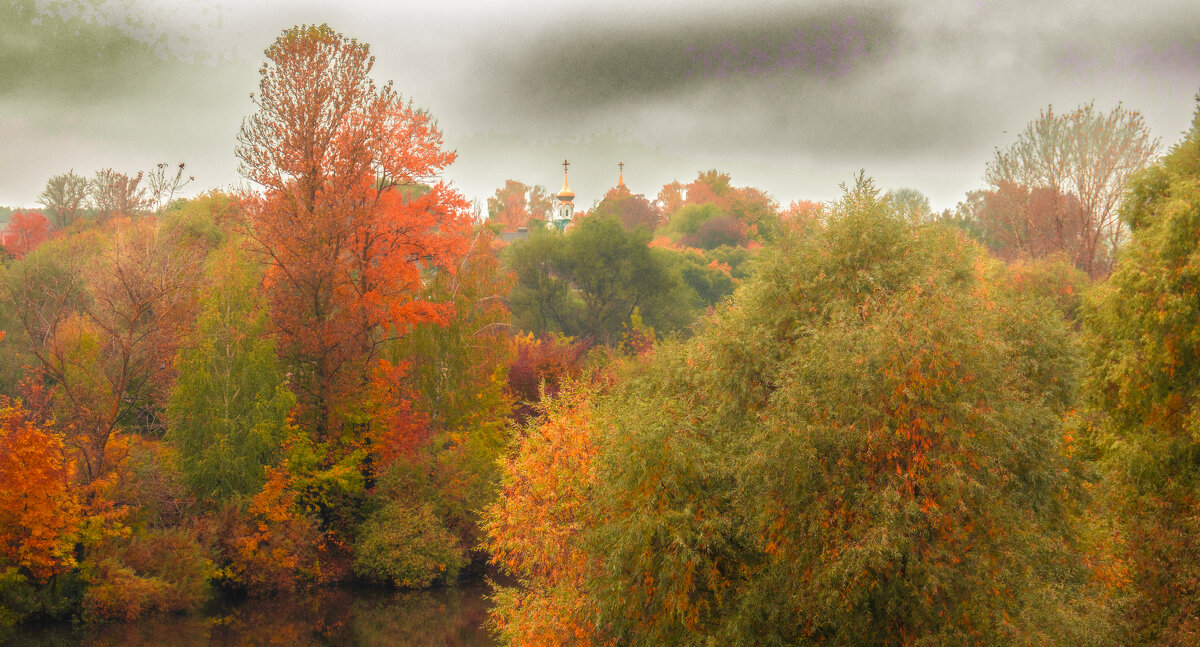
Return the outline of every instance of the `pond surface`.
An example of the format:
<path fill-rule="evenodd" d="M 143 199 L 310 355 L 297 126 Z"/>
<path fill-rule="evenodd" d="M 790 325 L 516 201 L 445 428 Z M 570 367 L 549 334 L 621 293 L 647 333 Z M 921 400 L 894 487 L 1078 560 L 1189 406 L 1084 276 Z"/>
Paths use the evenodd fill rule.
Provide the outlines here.
<path fill-rule="evenodd" d="M 483 583 L 469 583 L 457 587 L 425 591 L 403 592 L 358 588 L 323 589 L 307 595 L 276 599 L 225 600 L 211 603 L 202 613 L 151 617 L 134 622 L 82 627 L 50 626 L 21 628 L 3 644 L 39 646 L 84 646 L 89 647 L 170 645 L 184 647 L 216 645 L 225 646 L 383 646 L 478 647 L 495 645 L 484 626 L 490 604 L 486 597 L 490 589 Z"/>

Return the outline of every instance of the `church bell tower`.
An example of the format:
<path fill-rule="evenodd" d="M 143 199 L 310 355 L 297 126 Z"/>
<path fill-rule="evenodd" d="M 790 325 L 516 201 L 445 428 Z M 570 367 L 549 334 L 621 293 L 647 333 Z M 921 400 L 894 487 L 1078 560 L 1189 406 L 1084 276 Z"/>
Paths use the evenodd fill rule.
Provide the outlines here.
<path fill-rule="evenodd" d="M 552 223 L 560 232 L 569 224 L 573 216 L 573 200 L 575 196 L 574 192 L 570 189 L 568 181 L 568 173 L 569 161 L 564 160 L 563 164 L 564 172 L 564 183 L 562 188 L 556 197 L 558 201 L 554 211 L 554 218 Z"/>

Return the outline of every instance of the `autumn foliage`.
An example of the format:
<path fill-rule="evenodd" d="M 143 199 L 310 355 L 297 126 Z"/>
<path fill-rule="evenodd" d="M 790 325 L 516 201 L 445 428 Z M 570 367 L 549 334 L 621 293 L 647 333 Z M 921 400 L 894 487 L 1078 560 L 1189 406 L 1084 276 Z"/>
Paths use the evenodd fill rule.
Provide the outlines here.
<path fill-rule="evenodd" d="M 541 185 L 528 186 L 518 181 L 509 179 L 504 186 L 498 189 L 493 196 L 487 199 L 488 217 L 489 221 L 500 226 L 503 232 L 512 232 L 530 226 L 531 222 L 545 222 L 552 207 L 552 195 Z"/>
<path fill-rule="evenodd" d="M 1197 530 L 1199 472 L 1195 458 L 1200 450 L 1200 390 L 1200 294 L 1197 282 L 1200 268 L 1200 109 L 1188 134 L 1159 164 L 1147 170 L 1130 186 L 1130 199 L 1120 214 L 1132 237 L 1108 282 L 1100 286 L 1083 308 L 1089 361 L 1088 394 L 1098 422 L 1094 442 L 1102 454 L 1113 504 L 1124 531 L 1123 556 L 1130 566 L 1133 598 L 1125 611 L 1130 643 L 1160 645 L 1192 644 L 1200 639 L 1200 534 Z"/>
<path fill-rule="evenodd" d="M 34 211 L 13 213 L 0 257 L 0 643 L 16 622 L 117 622 L 200 609 L 214 592 L 279 597 L 324 588 L 320 600 L 351 596 L 326 585 L 353 582 L 402 589 L 453 586 L 463 578 L 496 579 L 490 627 L 504 645 L 1191 645 L 1200 641 L 1200 112 L 1187 137 L 1152 167 L 1157 148 L 1136 111 L 1044 113 L 986 168 L 987 187 L 939 217 L 917 189 L 880 190 L 861 173 L 836 202 L 794 201 L 787 205 L 714 169 L 664 186 L 653 201 L 621 184 L 562 228 L 529 226 L 554 206 L 546 189 L 509 180 L 488 201 L 489 222 L 471 223 L 465 198 L 444 179 L 455 158 L 432 116 L 374 78 L 370 47 L 322 25 L 287 28 L 270 46 L 235 151 L 249 188 L 176 200 L 185 165 L 51 177 L 41 198 L 55 227 Z M 389 616 L 390 640 L 426 629 Z"/>
<path fill-rule="evenodd" d="M 434 179 L 455 155 L 441 149 L 442 137 L 429 115 L 403 102 L 389 84 L 378 88 L 369 76 L 374 62 L 367 46 L 322 26 L 299 26 L 286 31 L 268 50 L 256 101 L 259 111 L 244 122 L 237 151 L 243 175 L 263 188 L 264 194 L 247 197 L 246 231 L 267 268 L 266 285 L 279 351 L 293 368 L 293 389 L 299 396 L 304 416 L 322 437 L 336 430 L 339 410 L 369 380 L 369 363 L 378 342 L 388 334 L 401 334 L 414 322 L 445 319 L 448 309 L 418 298 L 422 268 L 454 271 L 447 261 L 464 247 L 467 222 L 464 199 L 441 180 L 421 189 L 415 184 Z"/>
<path fill-rule="evenodd" d="M 1081 504 L 1068 476 L 1079 467 L 1061 449 L 1061 417 L 1072 398 L 1072 359 L 1062 319 L 988 285 L 987 261 L 945 229 L 918 226 L 894 217 L 868 181 L 861 180 L 832 212 L 827 227 L 785 242 L 760 263 L 758 275 L 688 343 L 659 345 L 648 365 L 587 399 L 571 391 L 526 431 L 508 468 L 501 500 L 489 514 L 489 544 L 497 560 L 522 579 L 522 590 L 503 593 L 496 613 L 501 634 L 516 644 L 561 644 L 564 639 L 597 644 L 801 643 L 872 644 L 1054 642 L 1077 644 L 1101 633 L 1086 626 L 1098 594 L 1086 564 L 1074 555 L 1078 539 L 1068 522 Z"/>
<path fill-rule="evenodd" d="M 986 192 L 979 218 L 1003 253 L 1037 256 L 1053 253 L 1065 253 L 1075 265 L 1095 279 L 1110 272 L 1118 249 L 1127 237 L 1127 228 L 1118 215 L 1123 193 L 1130 180 L 1153 160 L 1158 150 L 1158 140 L 1152 139 L 1140 113 L 1119 105 L 1107 114 L 1095 111 L 1091 102 L 1067 113 L 1057 113 L 1049 106 L 1017 136 L 1017 141 L 1005 150 L 997 150 L 985 173 L 992 190 Z"/>
<path fill-rule="evenodd" d="M 598 639 L 583 587 L 600 563 L 580 547 L 584 505 L 595 495 L 597 446 L 588 397 L 581 385 L 575 385 L 547 404 L 544 418 L 536 418 L 521 432 L 514 455 L 504 461 L 499 501 L 488 511 L 486 524 L 487 544 L 492 562 L 520 578 L 525 589 L 501 589 L 497 599 L 497 609 L 491 620 L 499 637 L 508 644 L 556 646 L 606 644 Z"/>
<path fill-rule="evenodd" d="M 233 196 L 217 192 L 166 204 L 183 179 L 151 176 L 149 199 L 138 177 L 105 170 L 90 184 L 89 205 L 70 176 L 71 196 L 44 195 L 61 212 L 62 234 L 39 244 L 33 238 L 0 269 L 1 381 L 22 403 L 5 399 L 0 420 L 0 631 L 25 617 L 127 621 L 150 612 L 195 609 L 207 599 L 213 585 L 257 595 L 292 591 L 358 576 L 412 587 L 453 580 L 461 568 L 476 560 L 477 510 L 491 499 L 510 409 L 505 377 L 511 348 L 505 300 L 510 282 L 493 252 L 488 232 L 472 232 L 463 197 L 439 178 L 455 154 L 446 150 L 432 117 L 369 79 L 373 61 L 366 46 L 322 26 L 289 29 L 269 48 L 254 113 L 244 124 L 237 150 L 244 174 L 263 191 Z M 399 487 L 410 497 L 402 507 L 394 503 Z"/>
<path fill-rule="evenodd" d="M 547 335 L 537 338 L 530 334 L 514 339 L 515 355 L 507 370 L 507 385 L 509 390 L 517 399 L 516 420 L 521 421 L 533 413 L 543 396 L 555 396 L 561 388 L 571 380 L 579 378 L 583 370 L 583 360 L 590 345 L 587 341 L 576 341 L 561 336 Z"/>
<path fill-rule="evenodd" d="M 25 211 L 19 210 L 12 213 L 8 224 L 0 234 L 3 238 L 3 248 L 14 257 L 19 259 L 25 256 L 49 237 L 50 223 L 42 213 L 35 211 Z"/>
<path fill-rule="evenodd" d="M 73 467 L 66 453 L 62 437 L 44 425 L 35 423 L 20 403 L 4 399 L 0 403 L 0 565 L 13 566 L 28 571 L 34 578 L 43 579 L 74 567 L 74 534 L 81 518 L 77 493 L 69 487 Z"/>

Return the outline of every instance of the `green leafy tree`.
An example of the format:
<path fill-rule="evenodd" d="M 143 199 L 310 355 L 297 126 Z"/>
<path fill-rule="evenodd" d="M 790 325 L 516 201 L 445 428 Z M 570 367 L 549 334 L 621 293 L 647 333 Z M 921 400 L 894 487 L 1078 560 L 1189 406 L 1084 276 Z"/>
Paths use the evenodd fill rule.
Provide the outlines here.
<path fill-rule="evenodd" d="M 683 251 L 665 256 L 671 266 L 678 271 L 683 281 L 695 295 L 691 305 L 695 310 L 700 311 L 717 304 L 726 297 L 733 293 L 735 286 L 735 281 L 727 265 L 723 267 L 717 259 L 709 260 L 695 251 Z M 738 249 L 726 247 L 725 249 Z"/>
<path fill-rule="evenodd" d="M 405 418 L 416 418 L 420 425 L 420 443 L 411 453 L 397 455 L 394 464 L 378 466 L 383 475 L 374 495 L 385 506 L 402 497 L 413 510 L 428 506 L 440 523 L 450 530 L 463 553 L 479 544 L 478 511 L 492 501 L 498 476 L 497 460 L 507 445 L 511 398 L 506 389 L 506 372 L 513 350 L 506 298 L 513 283 L 510 274 L 502 269 L 490 243 L 494 240 L 488 229 L 480 227 L 465 254 L 457 260 L 455 273 L 441 272 L 431 277 L 426 287 L 427 299 L 454 305 L 454 314 L 443 323 L 421 322 L 382 353 L 391 365 L 404 367 L 398 385 L 406 399 L 386 414 L 406 413 L 393 422 L 412 422 Z"/>
<path fill-rule="evenodd" d="M 511 298 L 514 319 L 518 327 L 537 333 L 559 332 L 572 336 L 590 336 L 600 343 L 610 344 L 618 342 L 636 307 L 648 324 L 660 331 L 678 330 L 689 321 L 692 296 L 677 274 L 670 270 L 665 250 L 648 248 L 651 233 L 645 228 L 626 230 L 615 217 L 585 217 L 564 234 L 538 231 L 527 240 L 512 246 L 507 262 L 518 279 Z"/>
<path fill-rule="evenodd" d="M 386 504 L 363 524 L 360 537 L 355 546 L 353 569 L 356 575 L 370 581 L 388 583 L 400 588 L 425 588 L 436 582 L 453 583 L 466 561 L 455 536 L 445 529 L 428 503 L 411 510 L 393 501 Z"/>
<path fill-rule="evenodd" d="M 1200 516 L 1200 340 L 1200 162 L 1200 108 L 1189 133 L 1160 163 L 1144 172 L 1131 184 L 1122 215 L 1132 234 L 1111 277 L 1086 305 L 1084 318 L 1088 342 L 1090 373 L 1087 390 L 1102 419 L 1097 440 L 1112 479 L 1116 508 L 1123 522 L 1133 595 L 1129 616 L 1132 643 L 1163 645 L 1193 644 L 1200 640 L 1200 535 L 1196 521 Z"/>
<path fill-rule="evenodd" d="M 176 201 L 163 209 L 159 216 L 165 230 L 178 238 L 179 244 L 196 246 L 204 250 L 206 254 L 216 250 L 229 238 L 229 228 L 241 215 L 241 207 L 237 198 L 230 194 L 214 190 L 189 199 Z"/>
<path fill-rule="evenodd" d="M 265 468 L 276 462 L 289 427 L 288 415 L 296 399 L 287 389 L 268 331 L 267 310 L 259 288 L 262 272 L 231 244 L 216 252 L 210 260 L 206 274 L 211 282 L 201 299 L 201 309 L 196 324 L 194 343 L 181 349 L 176 360 L 178 375 L 168 404 L 168 439 L 176 448 L 188 488 L 200 499 L 214 503 L 259 492 L 266 479 Z"/>
<path fill-rule="evenodd" d="M 716 204 L 707 203 L 705 204 L 690 204 L 682 208 L 673 215 L 666 226 L 666 234 L 677 241 L 685 237 L 697 234 L 703 224 L 709 221 L 723 217 L 722 210 Z"/>

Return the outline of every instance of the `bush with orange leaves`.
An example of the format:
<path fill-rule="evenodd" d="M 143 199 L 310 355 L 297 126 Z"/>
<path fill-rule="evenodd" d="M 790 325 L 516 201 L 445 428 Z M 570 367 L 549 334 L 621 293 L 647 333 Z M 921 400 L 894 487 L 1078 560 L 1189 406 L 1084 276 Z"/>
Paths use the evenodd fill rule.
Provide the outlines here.
<path fill-rule="evenodd" d="M 81 520 L 80 506 L 69 484 L 73 464 L 65 457 L 62 437 L 53 431 L 32 421 L 21 403 L 0 398 L 0 566 L 14 566 L 27 572 L 35 579 L 42 580 L 74 567 L 75 532 Z"/>
<path fill-rule="evenodd" d="M 485 512 L 486 549 L 491 553 L 491 562 L 521 579 L 522 588 L 499 588 L 491 623 L 504 644 L 557 646 L 597 644 L 587 596 L 580 595 L 581 587 L 598 563 L 579 547 L 580 515 L 595 486 L 596 430 L 591 423 L 591 410 L 584 384 L 578 383 L 545 402 L 544 417 L 534 418 L 518 437 L 514 454 L 503 461 L 501 491 L 497 502 Z"/>
<path fill-rule="evenodd" d="M 227 587 L 244 590 L 252 594 L 263 594 L 294 591 L 308 584 L 319 582 L 325 579 L 321 563 L 323 539 L 317 520 L 301 509 L 286 463 L 269 471 L 267 481 L 260 492 L 254 496 L 245 513 L 230 507 L 220 521 L 218 545 L 221 550 L 223 567 L 219 573 L 219 582 Z"/>
<path fill-rule="evenodd" d="M 90 559 L 86 570 L 90 571 L 89 584 L 82 601 L 83 617 L 90 620 L 131 621 L 150 611 L 177 612 L 198 608 L 209 596 L 213 566 L 204 547 L 199 544 L 189 528 L 168 528 L 153 530 L 110 543 Z"/>

